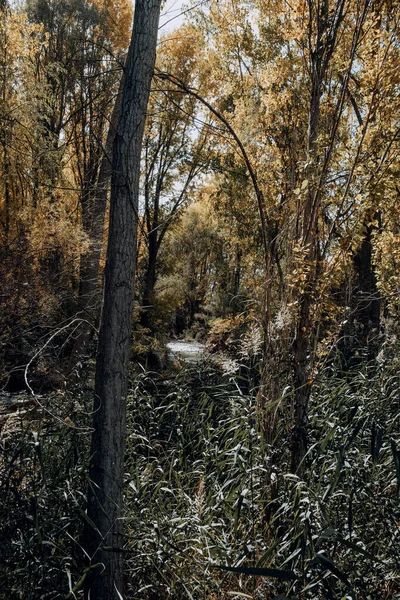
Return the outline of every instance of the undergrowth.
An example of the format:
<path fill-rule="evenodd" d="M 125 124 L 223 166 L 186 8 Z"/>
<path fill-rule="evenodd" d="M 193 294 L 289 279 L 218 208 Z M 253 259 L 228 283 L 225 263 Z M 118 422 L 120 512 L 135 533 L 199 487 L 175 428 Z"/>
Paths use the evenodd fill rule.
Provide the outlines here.
<path fill-rule="evenodd" d="M 83 393 L 71 394 L 59 391 L 29 402 L 26 397 L 21 397 L 27 408 L 10 415 L 3 424 L 0 442 L 0 599 L 5 600 L 29 600 L 67 598 L 82 567 L 84 556 L 80 543 L 85 506 L 87 451 L 90 431 L 87 425 L 88 408 Z"/>
<path fill-rule="evenodd" d="M 147 372 L 136 378 L 128 402 L 125 502 L 127 599 L 132 600 L 222 600 L 248 598 L 259 600 L 294 598 L 303 600 L 344 599 L 387 600 L 400 598 L 400 521 L 399 498 L 400 470 L 400 379 L 394 355 L 389 361 L 367 365 L 352 373 L 341 373 L 328 366 L 315 383 L 310 405 L 309 448 L 305 481 L 289 472 L 290 433 L 283 424 L 273 447 L 263 447 L 256 420 L 257 389 L 244 393 L 249 386 L 207 364 L 200 364 L 165 379 Z M 0 599 L 83 598 L 78 583 L 83 573 L 84 555 L 80 542 L 84 519 L 90 412 L 87 405 L 90 395 L 52 394 L 41 401 L 45 409 L 36 408 L 31 415 L 14 419 L 13 431 L 3 432 L 0 482 L 1 554 Z"/>
<path fill-rule="evenodd" d="M 255 599 L 288 598 L 311 599 L 364 598 L 368 600 L 400 598 L 399 562 L 400 558 L 400 517 L 398 491 L 400 479 L 399 377 L 394 366 L 373 364 L 356 373 L 338 374 L 327 368 L 315 385 L 310 408 L 310 447 L 307 458 L 307 480 L 303 481 L 289 471 L 287 457 L 291 439 L 283 428 L 273 448 L 263 448 L 256 424 L 256 392 L 243 396 L 236 381 L 195 369 L 187 377 L 157 384 L 147 376 L 138 380 L 129 404 L 129 432 L 127 478 L 128 579 L 131 599 L 180 598 L 206 599 L 251 598 Z M 268 569 L 277 569 L 276 577 L 266 576 Z M 261 575 L 253 575 L 251 569 L 261 569 Z"/>

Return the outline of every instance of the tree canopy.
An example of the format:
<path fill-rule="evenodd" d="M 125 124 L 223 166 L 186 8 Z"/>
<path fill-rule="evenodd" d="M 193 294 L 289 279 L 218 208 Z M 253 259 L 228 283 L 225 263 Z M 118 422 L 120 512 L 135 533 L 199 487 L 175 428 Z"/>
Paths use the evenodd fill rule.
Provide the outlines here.
<path fill-rule="evenodd" d="M 180 27 L 157 31 L 159 0 L 88 0 L 2 0 L 0 9 L 0 421 L 2 428 L 1 483 L 6 535 L 0 546 L 5 555 L 4 598 L 89 598 L 91 588 L 96 597 L 169 598 L 396 598 L 398 594 L 400 431 L 398 423 L 400 151 L 400 35 L 399 0 L 222 0 L 187 4 Z M 196 365 L 171 350 L 171 341 L 203 348 Z"/>

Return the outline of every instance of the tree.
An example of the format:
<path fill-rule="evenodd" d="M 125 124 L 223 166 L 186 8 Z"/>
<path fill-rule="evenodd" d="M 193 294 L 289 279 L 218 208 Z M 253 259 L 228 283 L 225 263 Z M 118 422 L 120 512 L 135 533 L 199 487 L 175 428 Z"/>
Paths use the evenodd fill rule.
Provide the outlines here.
<path fill-rule="evenodd" d="M 213 215 L 212 206 L 202 186 L 202 194 L 196 194 L 191 203 L 184 212 L 179 222 L 167 236 L 161 252 L 161 266 L 159 277 L 156 288 L 159 309 L 168 325 L 178 334 L 195 326 L 196 316 L 203 311 L 210 303 L 216 283 L 215 266 L 218 258 L 221 254 L 222 242 L 217 222 Z"/>
<path fill-rule="evenodd" d="M 127 0 L 101 2 L 91 1 L 95 8 L 96 20 L 95 25 L 82 32 L 83 36 L 80 45 L 77 49 L 74 67 L 77 75 L 71 94 L 71 106 L 67 128 L 68 136 L 72 138 L 74 160 L 73 165 L 75 180 L 80 190 L 80 201 L 82 228 L 87 237 L 88 246 L 81 255 L 79 273 L 78 311 L 84 318 L 71 352 L 71 366 L 80 358 L 94 326 L 98 324 L 101 303 L 102 287 L 100 275 L 100 263 L 104 239 L 104 226 L 111 175 L 111 163 L 112 149 L 119 117 L 123 82 L 122 67 L 129 42 L 129 32 L 132 20 L 132 7 Z"/>
<path fill-rule="evenodd" d="M 125 80 L 118 128 L 113 151 L 110 208 L 110 219 L 103 306 L 97 356 L 93 413 L 93 428 L 89 474 L 88 504 L 85 543 L 92 567 L 88 574 L 85 585 L 85 597 L 110 600 L 120 598 L 123 593 L 123 531 L 122 520 L 127 383 L 129 367 L 129 353 L 131 342 L 131 333 L 138 210 L 141 148 L 148 100 L 155 61 L 160 4 L 159 0 L 137 0 L 135 7 L 133 31 L 125 69 Z"/>
<path fill-rule="evenodd" d="M 198 115 L 198 104 L 194 98 L 156 80 L 150 101 L 143 148 L 143 162 L 144 166 L 143 185 L 144 217 L 143 221 L 147 251 L 147 260 L 143 280 L 141 324 L 145 327 L 152 329 L 154 325 L 153 319 L 158 258 L 162 244 L 169 229 L 174 225 L 193 194 L 193 186 L 198 175 L 206 170 L 209 162 L 208 131 L 207 123 L 203 123 Z M 163 39 L 157 66 L 158 71 L 168 67 L 189 85 L 198 78 L 197 58 L 200 52 L 199 36 L 191 27 L 182 27 L 178 31 Z"/>
<path fill-rule="evenodd" d="M 35 167 L 36 191 L 36 202 L 50 197 L 51 204 L 59 204 L 60 196 L 58 188 L 67 187 L 65 180 L 68 172 L 70 189 L 75 188 L 83 237 L 86 241 L 80 252 L 77 298 L 77 311 L 85 320 L 78 329 L 72 348 L 69 366 L 73 366 L 79 358 L 92 330 L 90 324 L 97 325 L 102 287 L 99 283 L 99 267 L 102 248 L 107 195 L 109 187 L 111 151 L 117 119 L 118 107 L 113 111 L 114 100 L 121 77 L 123 58 L 129 43 L 129 29 L 131 25 L 132 9 L 129 1 L 85 2 L 66 0 L 55 2 L 51 0 L 29 0 L 30 19 L 42 25 L 48 40 L 48 50 L 40 64 L 49 98 L 47 112 L 43 116 L 37 138 L 43 138 L 52 151 L 42 153 Z"/>
<path fill-rule="evenodd" d="M 393 20 L 393 5 L 349 0 L 318 3 L 310 0 L 287 4 L 268 0 L 258 0 L 249 7 L 248 3 L 219 3 L 202 9 L 208 18 L 197 17 L 208 37 L 209 89 L 213 90 L 212 104 L 229 124 L 228 129 L 240 151 L 236 152 L 237 162 L 244 160 L 253 182 L 260 215 L 259 229 L 264 247 L 264 316 L 262 320 L 265 338 L 263 385 L 259 397 L 260 424 L 268 441 L 275 439 L 276 414 L 282 414 L 287 430 L 291 430 L 292 469 L 304 473 L 307 442 L 308 403 L 319 360 L 320 343 L 332 338 L 332 330 L 338 332 L 344 308 L 331 295 L 346 279 L 371 225 L 371 197 L 379 198 L 380 190 L 371 191 L 372 176 L 368 179 L 366 163 L 375 171 L 394 158 L 393 144 L 398 131 L 389 118 L 380 129 L 387 133 L 387 147 L 374 134 L 374 124 L 381 110 L 383 93 L 397 89 L 392 67 L 396 57 L 397 24 Z M 282 399 L 282 392 L 289 385 L 293 410 Z M 379 149 L 379 159 L 372 143 L 373 136 Z M 254 28 L 254 18 L 260 26 Z"/>
<path fill-rule="evenodd" d="M 97 151 L 101 156 L 95 170 L 96 172 L 92 184 L 87 188 L 83 181 L 81 198 L 82 212 L 82 226 L 88 237 L 88 246 L 81 256 L 79 274 L 79 295 L 78 299 L 79 313 L 83 315 L 84 319 L 79 328 L 79 332 L 74 341 L 70 357 L 70 368 L 74 367 L 77 359 L 82 358 L 82 353 L 90 337 L 93 325 L 97 325 L 101 303 L 102 289 L 100 274 L 100 267 L 104 238 L 104 230 L 108 196 L 112 170 L 111 158 L 120 114 L 124 79 L 122 76 L 119 90 L 111 116 L 104 149 L 99 147 Z M 85 188 L 87 196 L 85 198 Z"/>

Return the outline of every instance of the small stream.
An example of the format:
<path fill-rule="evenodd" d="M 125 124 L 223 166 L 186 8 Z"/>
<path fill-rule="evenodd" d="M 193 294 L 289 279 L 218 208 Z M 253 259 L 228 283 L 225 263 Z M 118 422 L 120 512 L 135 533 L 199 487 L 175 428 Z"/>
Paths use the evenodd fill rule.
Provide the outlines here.
<path fill-rule="evenodd" d="M 178 341 L 172 341 L 167 344 L 171 360 L 175 360 L 180 359 L 192 364 L 200 362 L 203 358 L 205 353 L 205 345 L 199 342 L 193 341 L 194 342 Z"/>

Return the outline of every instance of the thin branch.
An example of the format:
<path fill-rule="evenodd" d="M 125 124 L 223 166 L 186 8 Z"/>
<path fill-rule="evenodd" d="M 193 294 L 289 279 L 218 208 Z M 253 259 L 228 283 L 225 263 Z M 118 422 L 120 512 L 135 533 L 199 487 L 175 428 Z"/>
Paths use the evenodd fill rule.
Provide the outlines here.
<path fill-rule="evenodd" d="M 223 115 L 218 111 L 206 100 L 192 88 L 188 87 L 184 82 L 174 75 L 156 70 L 155 76 L 162 80 L 168 80 L 186 93 L 191 95 L 208 108 L 213 115 L 223 123 L 235 141 L 240 150 L 240 152 L 250 175 L 257 200 L 260 218 L 261 222 L 263 247 L 267 270 L 269 270 L 270 244 L 270 239 L 269 231 L 271 227 L 271 222 L 268 214 L 265 209 L 263 193 L 259 186 L 257 176 L 244 146 L 234 129 Z"/>

